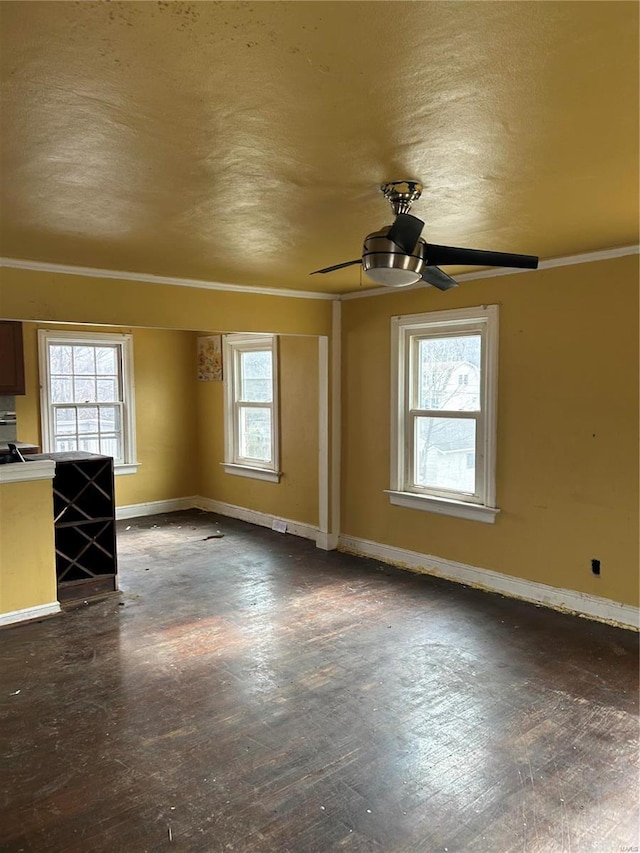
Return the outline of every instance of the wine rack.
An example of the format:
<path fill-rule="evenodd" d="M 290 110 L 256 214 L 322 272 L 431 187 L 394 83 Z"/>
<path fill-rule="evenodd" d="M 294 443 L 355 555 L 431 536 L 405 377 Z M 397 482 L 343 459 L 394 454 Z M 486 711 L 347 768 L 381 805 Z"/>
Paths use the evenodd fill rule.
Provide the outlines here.
<path fill-rule="evenodd" d="M 117 590 L 117 565 L 113 460 L 111 457 L 82 452 L 64 452 L 39 455 L 39 458 L 53 459 L 56 463 L 56 471 L 53 482 L 55 545 L 58 600 L 64 602 L 104 595 Z"/>

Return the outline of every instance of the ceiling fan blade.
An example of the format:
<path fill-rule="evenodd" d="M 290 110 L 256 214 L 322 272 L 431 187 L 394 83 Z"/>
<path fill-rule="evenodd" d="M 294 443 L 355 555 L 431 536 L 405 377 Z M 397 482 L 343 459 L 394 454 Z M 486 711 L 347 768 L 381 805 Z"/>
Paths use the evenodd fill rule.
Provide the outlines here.
<path fill-rule="evenodd" d="M 458 286 L 458 283 L 452 278 L 436 266 L 430 265 L 431 266 L 426 266 L 422 274 L 422 280 L 442 291 L 445 291 Z"/>
<path fill-rule="evenodd" d="M 362 263 L 361 259 L 357 259 L 339 264 L 329 267 L 317 270 L 310 273 L 310 275 L 317 274 L 324 274 L 347 267 L 353 265 Z"/>
<path fill-rule="evenodd" d="M 473 265 L 536 269 L 538 265 L 538 257 L 529 255 L 496 252 L 473 249 L 444 246 L 432 244 L 426 244 L 425 254 L 429 264 L 457 265 Z"/>
<path fill-rule="evenodd" d="M 424 224 L 420 219 L 409 214 L 401 213 L 397 216 L 386 237 L 393 242 L 407 254 L 412 254 L 419 240 Z"/>

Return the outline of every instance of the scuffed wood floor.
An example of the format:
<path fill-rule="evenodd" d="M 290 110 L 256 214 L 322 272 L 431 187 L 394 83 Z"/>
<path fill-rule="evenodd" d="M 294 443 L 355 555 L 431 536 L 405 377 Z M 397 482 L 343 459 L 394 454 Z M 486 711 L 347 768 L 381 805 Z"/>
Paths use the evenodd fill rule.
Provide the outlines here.
<path fill-rule="evenodd" d="M 197 511 L 119 523 L 121 596 L 76 609 L 51 620 L 1 631 L 0 734 L 4 768 L 0 831 L 0 850 L 68 853 L 185 851 L 255 853 L 319 853 L 337 851 L 520 853 L 620 853 L 638 849 L 637 738 L 638 637 L 628 632 L 341 554 L 319 552 L 311 542 Z"/>

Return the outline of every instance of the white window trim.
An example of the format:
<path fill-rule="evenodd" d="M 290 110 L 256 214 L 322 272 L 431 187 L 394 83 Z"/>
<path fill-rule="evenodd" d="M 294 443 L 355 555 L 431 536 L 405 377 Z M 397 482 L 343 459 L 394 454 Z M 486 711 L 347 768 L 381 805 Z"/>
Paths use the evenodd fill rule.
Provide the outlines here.
<path fill-rule="evenodd" d="M 98 333 L 59 331 L 51 329 L 39 329 L 38 337 L 41 407 L 41 433 L 44 452 L 52 452 L 53 421 L 50 394 L 50 375 L 47 353 L 49 343 L 75 344 L 90 343 L 119 343 L 122 349 L 123 411 L 123 446 L 124 460 L 113 465 L 115 475 L 135 474 L 142 463 L 137 461 L 135 402 L 135 387 L 133 363 L 133 336 L 129 334 Z"/>
<path fill-rule="evenodd" d="M 500 510 L 496 506 L 495 488 L 498 362 L 498 305 L 490 305 L 412 315 L 391 317 L 391 454 L 390 489 L 385 491 L 393 505 L 493 524 Z M 477 320 L 486 329 L 483 370 L 481 379 L 484 416 L 484 429 L 480 447 L 482 492 L 479 499 L 464 501 L 439 495 L 430 495 L 402 490 L 407 462 L 405 403 L 405 393 L 411 335 L 428 330 L 432 331 L 440 327 L 449 331 Z"/>
<path fill-rule="evenodd" d="M 278 483 L 280 480 L 281 472 L 232 463 L 223 462 L 222 465 L 226 473 L 233 475 L 238 476 Z"/>
<path fill-rule="evenodd" d="M 224 390 L 225 396 L 224 427 L 224 447 L 225 459 L 221 464 L 227 474 L 278 483 L 282 473 L 279 469 L 279 420 L 278 355 L 277 336 L 269 334 L 230 334 L 223 337 Z M 235 389 L 236 376 L 235 353 L 270 348 L 272 355 L 272 377 L 273 399 L 271 404 L 272 418 L 271 453 L 272 462 L 262 465 L 255 462 L 248 464 L 239 460 L 236 451 L 237 433 Z"/>

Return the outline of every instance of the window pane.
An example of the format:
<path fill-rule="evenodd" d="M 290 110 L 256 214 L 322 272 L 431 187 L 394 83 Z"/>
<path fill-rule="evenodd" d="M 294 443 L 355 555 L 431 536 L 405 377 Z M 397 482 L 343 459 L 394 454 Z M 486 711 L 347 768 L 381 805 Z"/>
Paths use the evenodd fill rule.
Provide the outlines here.
<path fill-rule="evenodd" d="M 109 402 L 119 401 L 118 382 L 116 378 L 98 378 L 96 383 L 97 385 L 97 400 Z"/>
<path fill-rule="evenodd" d="M 87 407 L 78 409 L 78 433 L 97 433 L 99 429 L 98 412 L 98 407 Z"/>
<path fill-rule="evenodd" d="M 51 376 L 51 401 L 56 403 L 61 402 L 74 402 L 73 391 L 73 383 L 71 379 L 64 379 Z"/>
<path fill-rule="evenodd" d="M 49 348 L 49 360 L 50 372 L 53 374 L 66 374 L 68 375 L 72 373 L 72 346 L 51 345 Z"/>
<path fill-rule="evenodd" d="M 239 454 L 243 458 L 264 462 L 271 462 L 271 410 L 267 408 L 240 408 L 239 438 Z"/>
<path fill-rule="evenodd" d="M 95 374 L 95 359 L 93 346 L 73 346 L 73 372 L 76 374 Z"/>
<path fill-rule="evenodd" d="M 111 456 L 117 460 L 121 458 L 121 448 L 119 435 L 100 435 L 100 448 L 99 452 L 104 455 Z"/>
<path fill-rule="evenodd" d="M 240 352 L 240 400 L 248 402 L 272 402 L 272 354 L 270 351 Z"/>
<path fill-rule="evenodd" d="M 79 436 L 78 441 L 80 451 L 94 453 L 99 453 L 100 442 L 98 436 Z"/>
<path fill-rule="evenodd" d="M 95 347 L 96 373 L 102 375 L 110 375 L 114 376 L 118 374 L 117 359 L 117 349 L 114 345 L 109 347 L 103 346 Z"/>
<path fill-rule="evenodd" d="M 474 494 L 475 490 L 475 420 L 469 419 L 418 417 L 415 422 L 414 457 L 415 485 L 430 488 L 442 489 Z"/>
<path fill-rule="evenodd" d="M 99 406 L 99 415 L 100 421 L 99 428 L 101 433 L 111 433 L 120 431 L 120 410 L 118 407 L 104 406 Z"/>
<path fill-rule="evenodd" d="M 73 438 L 55 438 L 55 452 L 64 452 L 73 451 L 77 450 L 77 441 L 75 437 Z"/>
<path fill-rule="evenodd" d="M 75 435 L 76 431 L 76 412 L 75 408 L 57 408 L 54 410 L 55 422 L 54 429 L 56 436 L 68 435 L 69 434 Z"/>
<path fill-rule="evenodd" d="M 417 408 L 456 411 L 480 411 L 480 387 L 481 335 L 475 334 L 462 336 L 420 339 L 418 343 L 418 376 L 417 391 L 418 395 Z"/>
<path fill-rule="evenodd" d="M 96 401 L 96 382 L 94 378 L 80 378 L 76 377 L 74 380 L 74 392 L 75 402 L 81 403 L 94 402 Z"/>

